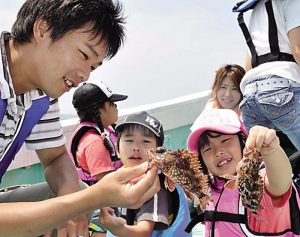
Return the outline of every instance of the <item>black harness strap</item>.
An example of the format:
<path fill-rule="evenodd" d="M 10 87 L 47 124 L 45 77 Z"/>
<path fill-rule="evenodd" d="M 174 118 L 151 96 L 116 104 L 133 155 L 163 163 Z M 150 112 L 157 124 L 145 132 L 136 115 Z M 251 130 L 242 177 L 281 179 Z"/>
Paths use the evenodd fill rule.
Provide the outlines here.
<path fill-rule="evenodd" d="M 300 235 L 300 212 L 299 207 L 297 201 L 296 192 L 293 188 L 292 191 L 291 197 L 289 201 L 290 207 L 290 211 L 291 229 L 292 230 L 294 234 Z M 300 188 L 297 183 L 294 183 L 298 191 L 298 195 L 300 192 Z"/>
<path fill-rule="evenodd" d="M 240 27 L 242 31 L 247 44 L 251 53 L 251 60 L 252 68 L 255 65 L 257 65 L 258 57 L 256 50 L 249 32 L 244 20 L 243 13 L 244 12 L 240 12 L 238 15 L 238 22 Z"/>
<path fill-rule="evenodd" d="M 230 213 L 214 211 L 205 211 L 205 212 L 199 215 L 192 220 L 186 228 L 185 231 L 189 233 L 190 233 L 192 229 L 197 223 L 202 222 L 208 221 L 215 222 L 219 221 L 226 222 L 235 223 L 239 223 L 246 224 L 247 222 L 247 218 L 245 215 L 239 214 Z"/>
<path fill-rule="evenodd" d="M 278 40 L 278 33 L 272 4 L 272 0 L 268 0 L 265 4 L 268 17 L 269 31 L 269 43 L 271 52 L 263 55 L 258 56 L 250 34 L 248 29 L 244 21 L 243 13 L 255 7 L 258 1 L 252 5 L 248 8 L 241 10 L 238 16 L 238 22 L 243 34 L 247 44 L 251 53 L 251 63 L 253 68 L 259 65 L 267 62 L 280 61 L 288 61 L 295 62 L 293 55 L 286 53 L 280 52 Z M 235 6 L 234 10 L 237 8 Z M 245 1 L 241 2 L 244 3 Z"/>
<path fill-rule="evenodd" d="M 280 58 L 279 57 L 279 45 L 278 36 L 277 25 L 275 19 L 272 3 L 272 1 L 267 1 L 265 4 L 268 17 L 269 31 L 269 42 L 271 53 L 275 58 L 276 59 Z"/>
<path fill-rule="evenodd" d="M 247 219 L 245 215 L 239 214 L 229 213 L 223 212 L 207 211 L 207 214 L 206 212 L 204 221 L 221 221 L 233 223 L 240 223 L 245 224 L 247 223 Z"/>
<path fill-rule="evenodd" d="M 199 215 L 192 219 L 188 225 L 185 229 L 186 232 L 190 233 L 192 229 L 193 229 L 195 225 L 201 222 L 204 222 L 205 218 L 205 213 L 203 213 Z"/>
<path fill-rule="evenodd" d="M 300 233 L 300 212 L 299 207 L 297 203 L 296 194 L 296 192 L 293 188 L 292 194 L 292 198 L 290 200 L 290 210 L 294 210 L 290 212 L 291 226 L 291 228 L 295 234 L 299 235 Z M 300 190 L 299 188 L 298 190 Z"/>
<path fill-rule="evenodd" d="M 126 211 L 126 217 L 125 217 L 127 225 L 134 225 L 134 221 L 136 216 L 136 210 L 132 209 L 129 209 L 129 207 Z"/>
<path fill-rule="evenodd" d="M 81 168 L 83 167 L 79 166 L 77 160 L 76 155 L 77 147 L 78 149 L 79 142 L 83 135 L 89 130 L 93 130 L 97 132 L 100 135 L 96 128 L 88 126 L 82 126 L 77 132 L 73 138 L 70 149 L 74 159 L 74 164 L 75 162 L 76 167 Z M 88 172 L 84 170 L 86 173 L 90 173 Z"/>

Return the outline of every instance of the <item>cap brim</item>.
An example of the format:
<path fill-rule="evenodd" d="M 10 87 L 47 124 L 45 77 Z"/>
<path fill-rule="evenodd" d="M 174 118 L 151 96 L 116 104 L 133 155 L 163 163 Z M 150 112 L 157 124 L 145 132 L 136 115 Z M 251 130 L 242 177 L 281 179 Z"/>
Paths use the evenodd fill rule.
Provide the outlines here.
<path fill-rule="evenodd" d="M 147 128 L 153 132 L 158 138 L 160 138 L 160 134 L 159 134 L 150 126 L 148 126 L 145 124 L 133 121 L 128 121 L 123 123 L 122 123 L 118 125 L 117 125 L 115 129 L 118 130 L 118 129 L 122 129 L 123 126 L 127 124 L 137 124 Z"/>
<path fill-rule="evenodd" d="M 122 101 L 128 98 L 128 96 L 126 95 L 117 94 L 113 94 L 109 97 L 109 101 L 115 102 L 120 101 Z"/>
<path fill-rule="evenodd" d="M 189 150 L 194 151 L 198 151 L 198 140 L 199 138 L 204 132 L 209 130 L 210 131 L 220 132 L 226 134 L 235 134 L 241 131 L 241 129 L 239 128 L 234 128 L 231 126 L 222 125 L 222 128 L 219 128 L 214 126 L 211 127 L 207 126 L 204 128 L 197 129 L 190 134 L 187 140 L 187 146 Z"/>

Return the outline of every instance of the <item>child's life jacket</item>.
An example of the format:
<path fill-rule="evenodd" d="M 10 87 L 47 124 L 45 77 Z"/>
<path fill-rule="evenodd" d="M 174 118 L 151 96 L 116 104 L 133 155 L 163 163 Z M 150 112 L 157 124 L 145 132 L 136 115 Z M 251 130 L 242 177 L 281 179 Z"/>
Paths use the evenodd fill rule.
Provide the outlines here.
<path fill-rule="evenodd" d="M 235 4 L 237 5 L 233 8 L 233 12 L 239 12 L 238 17 L 238 22 L 243 34 L 247 44 L 251 53 L 251 60 L 252 68 L 256 67 L 261 64 L 268 62 L 279 61 L 287 61 L 296 62 L 293 56 L 288 53 L 280 52 L 278 40 L 278 32 L 275 18 L 272 4 L 272 0 L 266 0 L 265 5 L 268 17 L 269 33 L 269 43 L 271 52 L 263 55 L 258 55 L 257 53 L 250 34 L 248 29 L 244 21 L 243 13 L 255 7 L 260 0 L 246 0 Z"/>
<path fill-rule="evenodd" d="M 172 220 L 167 229 L 161 230 L 153 230 L 151 237 L 172 237 L 176 236 L 185 237 L 191 237 L 192 235 L 186 232 L 185 228 L 190 221 L 190 213 L 186 197 L 184 191 L 180 185 L 176 184 L 176 188 L 173 192 L 167 191 L 171 193 L 172 207 Z M 132 209 L 128 209 L 125 217 L 127 225 L 132 225 L 134 224 L 136 212 Z M 159 176 L 162 188 L 164 188 L 164 176 L 160 172 Z M 106 237 L 116 237 L 111 232 L 107 231 Z"/>
<path fill-rule="evenodd" d="M 211 229 L 210 236 L 214 236 L 215 232 L 215 226 L 217 222 L 225 222 L 230 223 L 239 224 L 240 230 L 241 235 L 246 236 L 276 236 L 286 234 L 291 234 L 292 236 L 296 236 L 300 235 L 300 192 L 299 179 L 298 175 L 300 167 L 300 152 L 296 152 L 298 153 L 291 155 L 290 159 L 294 175 L 293 180 L 291 196 L 289 200 L 290 214 L 290 228 L 283 230 L 277 233 L 258 233 L 250 229 L 248 224 L 248 220 L 247 209 L 243 207 L 240 196 L 239 194 L 235 201 L 236 202 L 231 202 L 234 206 L 235 213 L 233 213 L 218 211 L 218 206 L 222 206 L 223 194 L 227 192 L 234 192 L 222 189 L 219 199 L 215 206 L 215 210 L 205 211 L 193 219 L 186 228 L 186 232 L 190 232 L 195 225 L 200 222 L 204 222 L 208 221 L 212 223 L 210 229 Z"/>
<path fill-rule="evenodd" d="M 18 123 L 18 127 L 9 145 L 6 147 L 4 152 L 0 158 L 0 180 L 16 155 L 21 148 L 25 141 L 27 136 L 29 135 L 32 129 L 40 120 L 44 114 L 48 111 L 50 98 L 46 96 L 32 101 L 32 104 L 30 108 L 24 112 L 21 118 Z M 0 94 L 0 123 L 2 124 L 7 105 L 7 99 L 2 99 Z"/>
<path fill-rule="evenodd" d="M 186 197 L 184 192 L 181 186 L 177 184 L 176 185 L 176 189 L 172 192 L 171 192 L 173 204 L 174 204 L 173 210 L 176 210 L 173 214 L 173 219 L 170 225 L 170 227 L 164 230 L 154 230 L 152 233 L 151 237 L 172 237 L 176 236 L 187 237 L 192 237 L 190 236 L 192 235 L 185 232 L 185 228 L 190 221 L 190 213 Z M 165 184 L 160 184 L 163 185 Z"/>
<path fill-rule="evenodd" d="M 81 138 L 88 130 L 92 129 L 94 130 L 101 136 L 102 133 L 99 128 L 95 123 L 87 122 L 83 122 L 78 125 L 70 140 L 69 153 L 71 159 L 75 165 L 76 167 L 77 173 L 80 179 L 90 185 L 96 183 L 97 181 L 96 177 L 91 176 L 90 172 L 86 170 L 85 170 L 78 164 L 76 156 L 76 152 Z M 105 131 L 107 138 L 107 140 L 110 144 L 112 151 L 110 151 L 110 156 L 113 163 L 114 168 L 116 169 L 120 168 L 122 164 L 120 159 L 118 158 L 114 144 L 116 141 L 117 137 L 114 132 L 111 128 L 105 129 Z"/>

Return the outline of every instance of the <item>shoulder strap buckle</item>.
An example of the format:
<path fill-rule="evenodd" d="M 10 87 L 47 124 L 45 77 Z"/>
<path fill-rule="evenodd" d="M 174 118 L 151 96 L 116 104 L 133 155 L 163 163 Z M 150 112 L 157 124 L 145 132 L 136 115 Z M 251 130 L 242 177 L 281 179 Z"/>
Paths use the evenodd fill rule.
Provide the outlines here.
<path fill-rule="evenodd" d="M 233 7 L 232 11 L 235 12 L 245 12 L 251 9 L 253 9 L 258 2 L 260 0 L 245 0 L 243 1 L 238 3 Z"/>

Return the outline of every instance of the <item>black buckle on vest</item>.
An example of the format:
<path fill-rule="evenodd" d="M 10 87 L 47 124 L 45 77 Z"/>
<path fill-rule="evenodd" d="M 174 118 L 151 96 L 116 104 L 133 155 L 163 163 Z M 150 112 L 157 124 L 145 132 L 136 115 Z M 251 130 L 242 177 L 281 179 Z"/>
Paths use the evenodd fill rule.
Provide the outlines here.
<path fill-rule="evenodd" d="M 220 221 L 233 223 L 237 223 L 246 224 L 247 222 L 247 216 L 244 214 L 238 214 L 222 212 L 214 211 L 205 211 L 205 212 L 199 215 L 192 220 L 185 229 L 186 232 L 190 233 L 192 229 L 197 223 L 207 221 L 215 222 Z"/>

